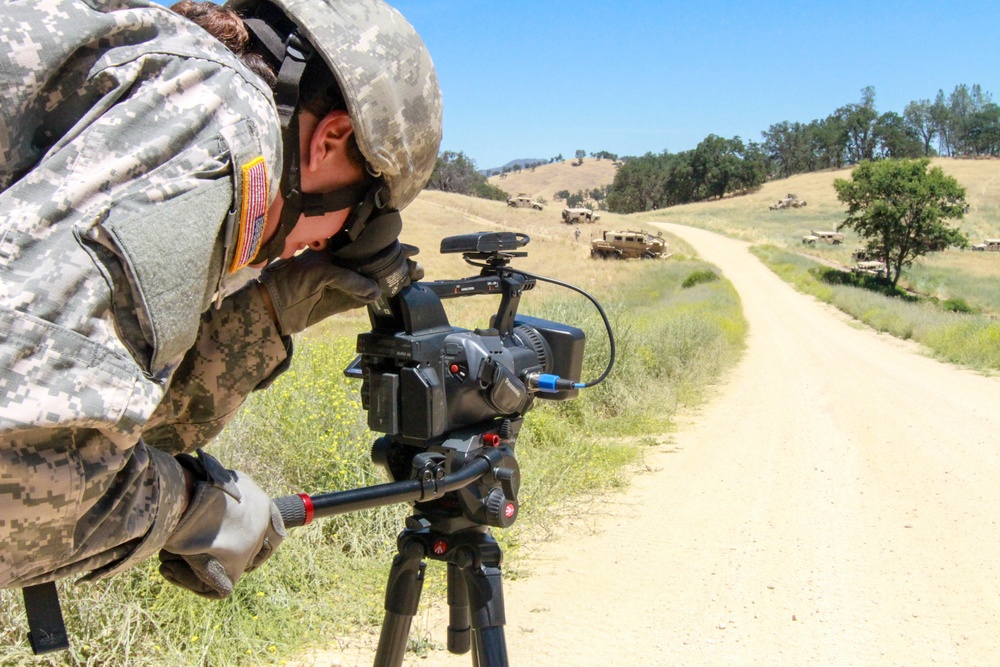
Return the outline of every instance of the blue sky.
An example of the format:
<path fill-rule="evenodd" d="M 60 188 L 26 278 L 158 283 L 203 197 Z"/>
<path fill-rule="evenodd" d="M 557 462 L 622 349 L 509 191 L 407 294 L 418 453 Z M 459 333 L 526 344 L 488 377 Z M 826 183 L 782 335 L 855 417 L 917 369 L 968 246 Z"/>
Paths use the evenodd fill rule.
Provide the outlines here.
<path fill-rule="evenodd" d="M 445 109 L 442 150 L 464 151 L 481 168 L 496 167 L 516 158 L 572 157 L 577 149 L 630 155 L 692 149 L 708 134 L 759 141 L 761 131 L 782 120 L 806 122 L 829 115 L 839 106 L 860 100 L 863 87 L 875 86 L 877 110 L 901 112 L 908 102 L 950 93 L 957 84 L 980 84 L 1000 103 L 1000 6 L 994 1 L 838 2 L 834 3 L 709 1 L 693 3 L 647 0 L 602 1 L 580 0 L 493 1 L 477 0 L 389 0 L 420 32 L 435 62 L 443 92 Z"/>
<path fill-rule="evenodd" d="M 1000 9 L 995 0 L 883 0 L 816 2 L 710 0 L 684 3 L 668 0 L 389 0 L 420 32 L 435 62 L 444 96 L 444 133 L 441 150 L 462 151 L 485 170 L 518 158 L 572 157 L 577 149 L 630 155 L 692 149 L 708 134 L 759 141 L 761 131 L 783 120 L 806 122 L 827 116 L 840 106 L 860 100 L 863 87 L 875 87 L 877 110 L 901 112 L 910 100 L 933 99 L 940 88 L 948 95 L 958 83 L 979 84 L 1000 104 Z"/>

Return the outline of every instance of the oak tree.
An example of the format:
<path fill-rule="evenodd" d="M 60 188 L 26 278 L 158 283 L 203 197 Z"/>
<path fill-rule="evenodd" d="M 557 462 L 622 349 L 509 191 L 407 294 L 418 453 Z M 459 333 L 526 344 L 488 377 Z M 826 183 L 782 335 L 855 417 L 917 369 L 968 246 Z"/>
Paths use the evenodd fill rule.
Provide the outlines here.
<path fill-rule="evenodd" d="M 864 161 L 851 172 L 851 179 L 835 179 L 834 186 L 839 200 L 848 206 L 848 218 L 839 226 L 852 229 L 864 239 L 867 251 L 885 264 L 887 281 L 895 288 L 903 268 L 910 266 L 915 259 L 931 252 L 951 246 L 965 247 L 969 240 L 957 229 L 946 223 L 950 219 L 961 219 L 964 213 L 965 189 L 953 178 L 944 174 L 940 167 L 929 168 L 929 158 L 916 159 Z"/>

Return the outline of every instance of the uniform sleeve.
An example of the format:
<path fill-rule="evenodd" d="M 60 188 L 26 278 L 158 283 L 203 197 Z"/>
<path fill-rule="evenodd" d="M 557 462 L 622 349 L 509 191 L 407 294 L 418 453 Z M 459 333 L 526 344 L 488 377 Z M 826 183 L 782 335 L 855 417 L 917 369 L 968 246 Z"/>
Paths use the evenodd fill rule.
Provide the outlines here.
<path fill-rule="evenodd" d="M 0 304 L 0 509 L 0 587 L 24 586 L 85 572 L 112 573 L 153 554 L 174 529 L 187 501 L 183 472 L 173 456 L 146 446 L 141 437 L 141 426 L 161 394 L 158 384 L 149 380 L 131 357 L 98 340 Z M 95 308 L 102 300 L 95 296 Z"/>
<path fill-rule="evenodd" d="M 288 367 L 292 347 L 291 338 L 280 336 L 255 285 L 251 285 L 223 300 L 219 308 L 212 308 L 203 315 L 197 341 L 174 374 L 166 395 L 154 414 L 144 435 L 147 443 L 174 454 L 192 451 L 214 438 L 233 417 L 251 392 L 264 387 Z"/>

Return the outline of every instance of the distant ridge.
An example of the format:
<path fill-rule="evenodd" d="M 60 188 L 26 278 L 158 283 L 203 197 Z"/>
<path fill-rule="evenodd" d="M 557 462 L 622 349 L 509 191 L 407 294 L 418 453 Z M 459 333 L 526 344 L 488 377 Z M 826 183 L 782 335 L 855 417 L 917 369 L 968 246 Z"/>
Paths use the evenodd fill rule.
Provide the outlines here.
<path fill-rule="evenodd" d="M 550 160 L 546 158 L 538 158 L 532 159 L 528 158 L 512 160 L 505 164 L 499 167 L 484 169 L 480 169 L 479 172 L 484 175 L 490 175 L 494 173 L 502 173 L 504 169 L 512 169 L 516 166 L 519 166 L 523 168 L 527 165 L 538 164 L 548 164 Z"/>

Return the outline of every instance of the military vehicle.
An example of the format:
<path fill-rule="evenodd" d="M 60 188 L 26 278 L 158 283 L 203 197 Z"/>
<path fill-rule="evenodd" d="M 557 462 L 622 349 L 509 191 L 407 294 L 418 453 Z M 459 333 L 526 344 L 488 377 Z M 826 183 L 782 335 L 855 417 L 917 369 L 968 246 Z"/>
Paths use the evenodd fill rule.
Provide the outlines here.
<path fill-rule="evenodd" d="M 564 222 L 571 224 L 582 222 L 594 222 L 601 217 L 588 208 L 567 208 L 562 211 L 562 218 Z"/>
<path fill-rule="evenodd" d="M 886 265 L 881 261 L 860 261 L 851 269 L 854 273 L 874 276 L 879 278 L 883 278 L 887 277 Z"/>
<path fill-rule="evenodd" d="M 780 210 L 788 208 L 796 208 L 806 207 L 807 201 L 799 200 L 795 194 L 789 193 L 785 198 L 781 199 L 776 203 L 769 206 L 769 210 Z"/>
<path fill-rule="evenodd" d="M 544 205 L 539 202 L 535 201 L 530 198 L 529 196 L 519 195 L 514 197 L 509 197 L 507 200 L 507 206 L 515 208 L 530 208 L 536 210 L 542 210 Z"/>
<path fill-rule="evenodd" d="M 844 239 L 844 234 L 834 231 L 817 231 L 813 230 L 807 235 L 802 238 L 802 243 L 808 245 L 815 245 L 817 242 L 834 245 L 838 245 L 842 243 Z"/>
<path fill-rule="evenodd" d="M 989 252 L 1000 252 L 1000 239 L 986 239 L 984 243 L 971 245 L 972 251 Z"/>
<path fill-rule="evenodd" d="M 655 236 L 644 231 L 626 230 L 628 231 L 603 231 L 601 238 L 591 240 L 591 257 L 602 259 L 627 259 L 638 258 L 645 259 L 664 258 L 669 256 L 666 252 L 668 246 L 662 237 L 662 231 Z"/>

